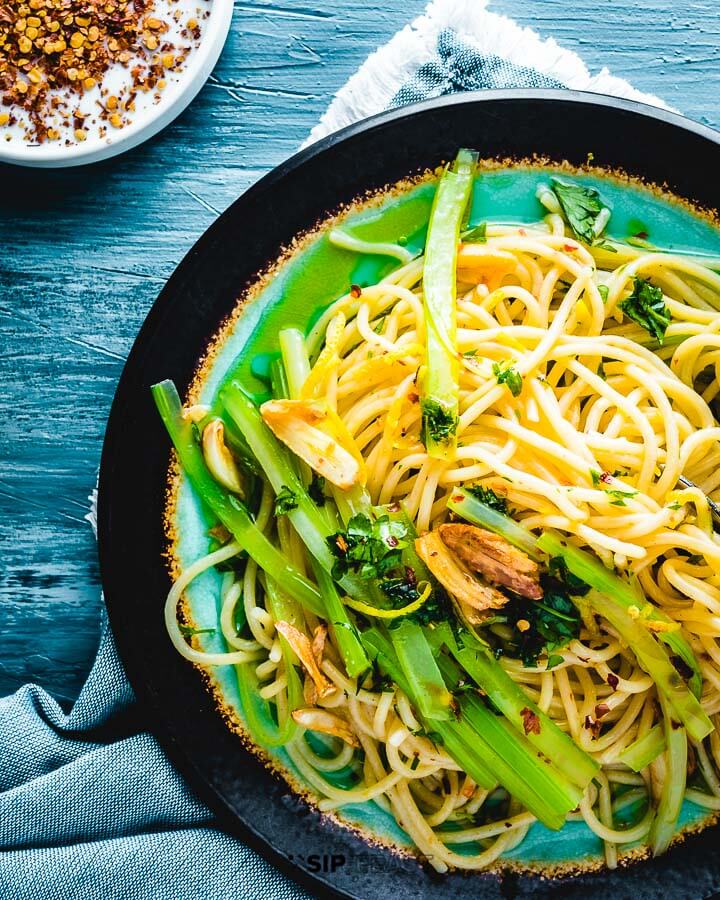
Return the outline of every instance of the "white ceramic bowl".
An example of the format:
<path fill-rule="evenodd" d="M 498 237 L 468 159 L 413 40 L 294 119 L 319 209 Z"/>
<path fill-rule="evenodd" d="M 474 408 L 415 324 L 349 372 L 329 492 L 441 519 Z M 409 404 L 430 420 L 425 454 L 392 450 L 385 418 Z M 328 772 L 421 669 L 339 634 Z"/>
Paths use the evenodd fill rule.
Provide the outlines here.
<path fill-rule="evenodd" d="M 0 128 L 0 161 L 30 167 L 66 167 L 95 162 L 114 156 L 136 146 L 157 133 L 179 115 L 199 92 L 217 62 L 229 32 L 233 9 L 233 0 L 179 0 L 172 8 L 183 10 L 192 17 L 199 8 L 206 8 L 209 13 L 201 22 L 201 37 L 197 46 L 192 49 L 183 68 L 179 72 L 168 75 L 166 87 L 156 104 L 149 95 L 138 94 L 137 109 L 132 121 L 120 129 L 108 128 L 105 136 L 98 135 L 95 129 L 88 129 L 88 138 L 81 142 L 47 141 L 36 144 L 26 142 L 19 127 L 12 129 L 12 140 L 2 139 L 8 128 Z"/>

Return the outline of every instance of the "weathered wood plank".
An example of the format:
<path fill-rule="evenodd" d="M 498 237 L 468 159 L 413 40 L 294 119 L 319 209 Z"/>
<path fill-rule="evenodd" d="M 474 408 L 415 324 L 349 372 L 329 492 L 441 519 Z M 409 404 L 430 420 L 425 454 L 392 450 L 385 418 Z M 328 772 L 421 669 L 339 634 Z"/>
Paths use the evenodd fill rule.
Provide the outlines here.
<path fill-rule="evenodd" d="M 233 30 L 216 72 L 188 111 L 155 140 L 123 157 L 80 171 L 37 172 L 4 169 L 0 204 L 0 418 L 0 695 L 34 679 L 68 700 L 77 694 L 95 650 L 100 599 L 94 541 L 83 517 L 98 465 L 104 425 L 122 362 L 151 303 L 175 265 L 217 214 L 253 181 L 292 152 L 307 134 L 335 92 L 369 53 L 424 7 L 424 0 L 356 2 L 352 0 L 257 0 L 236 4 Z M 492 7 L 579 51 L 593 69 L 604 65 L 701 120 L 718 124 L 720 26 L 714 0 L 646 0 L 640 16 L 632 6 L 612 0 L 599 7 L 596 0 L 496 0 Z"/>

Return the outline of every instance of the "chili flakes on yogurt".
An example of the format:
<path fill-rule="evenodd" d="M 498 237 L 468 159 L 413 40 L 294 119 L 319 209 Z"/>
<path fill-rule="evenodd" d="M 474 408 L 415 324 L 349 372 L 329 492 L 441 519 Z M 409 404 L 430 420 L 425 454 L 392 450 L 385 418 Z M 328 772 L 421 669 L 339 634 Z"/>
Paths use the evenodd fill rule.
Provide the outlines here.
<path fill-rule="evenodd" d="M 86 140 L 91 121 L 102 138 L 110 128 L 122 128 L 131 121 L 138 92 L 163 91 L 168 72 L 180 69 L 201 35 L 197 19 L 191 18 L 182 24 L 183 47 L 169 39 L 170 22 L 158 12 L 155 0 L 0 0 L 0 126 L 22 123 L 25 141 L 37 143 L 65 138 L 65 143 Z M 103 83 L 111 69 L 118 66 L 126 70 L 125 86 L 116 94 Z M 78 106 L 80 99 L 97 88 L 92 115 Z M 177 25 L 177 10 L 172 15 Z"/>

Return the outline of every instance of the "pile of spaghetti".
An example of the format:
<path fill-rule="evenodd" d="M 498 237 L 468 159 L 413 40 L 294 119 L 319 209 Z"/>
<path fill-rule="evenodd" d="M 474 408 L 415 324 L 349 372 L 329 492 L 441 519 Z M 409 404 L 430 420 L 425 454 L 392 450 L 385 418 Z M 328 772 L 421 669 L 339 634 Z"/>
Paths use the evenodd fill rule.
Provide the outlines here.
<path fill-rule="evenodd" d="M 720 279 L 707 260 L 604 239 L 609 214 L 596 190 L 558 178 L 537 188 L 548 215 L 528 226 L 464 223 L 477 158 L 463 150 L 439 178 L 424 254 L 416 258 L 402 245 L 367 245 L 338 230 L 330 237 L 344 248 L 397 256 L 399 266 L 378 284 L 353 288 L 324 312 L 307 336 L 293 329 L 281 332 L 272 382 L 273 399 L 260 404 L 230 377 L 212 408 L 183 406 L 169 381 L 152 389 L 186 476 L 215 518 L 215 549 L 180 574 L 165 610 L 169 633 L 180 653 L 201 666 L 236 665 L 246 727 L 259 746 L 283 746 L 324 812 L 371 800 L 394 817 L 419 851 L 436 869 L 485 867 L 519 844 L 536 821 L 556 830 L 567 820 L 583 820 L 603 842 L 609 867 L 631 845 L 664 851 L 675 834 L 683 800 L 720 810 L 720 541 L 713 529 L 712 499 L 720 489 L 720 427 L 712 410 L 720 385 Z M 225 568 L 218 628 L 227 649 L 210 653 L 206 637 L 177 622 L 177 607 L 189 582 L 213 565 Z"/>

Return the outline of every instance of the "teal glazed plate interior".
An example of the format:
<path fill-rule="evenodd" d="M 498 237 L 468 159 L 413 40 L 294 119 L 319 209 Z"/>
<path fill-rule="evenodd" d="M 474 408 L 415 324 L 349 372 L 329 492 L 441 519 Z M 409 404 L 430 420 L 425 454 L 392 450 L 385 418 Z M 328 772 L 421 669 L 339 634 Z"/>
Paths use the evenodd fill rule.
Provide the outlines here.
<path fill-rule="evenodd" d="M 212 405 L 223 382 L 237 375 L 253 387 L 259 400 L 269 398 L 267 377 L 279 327 L 295 326 L 306 331 L 330 303 L 347 292 L 351 284 L 372 285 L 399 264 L 386 256 L 363 255 L 334 247 L 327 238 L 328 227 L 319 226 L 296 244 L 273 270 L 270 277 L 260 279 L 213 342 L 212 349 L 201 366 L 191 390 L 192 402 Z M 660 191 L 632 180 L 588 168 L 572 172 L 572 179 L 597 188 L 613 210 L 607 236 L 621 240 L 640 234 L 652 244 L 668 249 L 706 253 L 720 258 L 720 232 L 712 218 Z M 424 242 L 436 181 L 430 176 L 395 185 L 339 215 L 343 230 L 365 241 L 400 243 L 419 251 Z M 544 212 L 534 193 L 538 183 L 553 174 L 568 175 L 567 168 L 520 163 L 513 165 L 488 165 L 477 178 L 469 222 L 526 223 L 540 220 Z M 520 845 L 494 866 L 530 869 L 549 874 L 598 868 L 604 864 L 601 840 L 582 822 L 569 822 L 557 833 L 536 822 Z M 183 475 L 176 476 L 169 524 L 176 564 L 182 570 L 210 550 L 209 521 Z M 391 816 L 371 801 L 342 808 L 336 818 L 368 839 L 411 854 L 411 842 Z M 216 628 L 219 616 L 220 575 L 211 569 L 195 580 L 187 591 L 185 614 L 196 628 Z M 243 732 L 243 711 L 233 666 L 213 668 L 211 683 L 218 704 L 233 728 Z M 283 750 L 260 748 L 266 762 L 312 802 L 315 797 Z M 701 829 L 715 820 L 716 814 L 686 801 L 679 822 L 680 831 Z M 201 635 L 201 648 L 215 652 L 228 649 L 220 637 Z M 644 855 L 643 846 L 628 844 L 620 854 L 627 859 Z M 460 852 L 478 852 L 477 844 L 460 845 Z M 347 772 L 335 773 L 337 786 L 342 786 Z"/>
<path fill-rule="evenodd" d="M 373 283 L 397 265 L 391 258 L 358 254 L 332 246 L 326 233 L 330 222 L 364 240 L 404 242 L 410 249 L 423 247 L 435 185 L 433 173 L 463 146 L 478 150 L 482 163 L 469 222 L 537 222 L 544 213 L 534 194 L 539 180 L 559 171 L 598 188 L 612 210 L 608 234 L 620 240 L 639 234 L 658 247 L 720 256 L 720 235 L 712 211 L 720 210 L 720 135 L 677 115 L 627 101 L 567 91 L 511 90 L 455 95 L 388 112 L 352 126 L 304 150 L 265 176 L 218 218 L 185 257 L 162 290 L 139 333 L 118 386 L 106 433 L 100 474 L 98 516 L 100 562 L 105 601 L 120 657 L 152 730 L 179 771 L 217 816 L 219 826 L 237 835 L 315 897 L 409 900 L 464 900 L 469 897 L 637 898 L 644 900 L 667 896 L 697 900 L 720 890 L 719 828 L 705 810 L 686 802 L 681 816 L 682 837 L 664 855 L 649 859 L 643 847 L 624 848 L 618 869 L 605 869 L 600 842 L 582 822 L 570 822 L 558 833 L 533 824 L 525 840 L 487 872 L 437 874 L 414 855 L 407 836 L 381 808 L 369 802 L 324 816 L 283 750 L 249 746 L 234 668 L 198 669 L 181 657 L 168 638 L 162 611 L 174 574 L 208 552 L 210 522 L 183 477 L 170 464 L 170 444 L 149 390 L 153 384 L 172 378 L 185 401 L 212 405 L 224 381 L 237 373 L 260 401 L 268 394 L 267 376 L 280 327 L 309 328 L 322 310 L 352 286 Z M 194 581 L 187 592 L 183 614 L 195 627 L 215 629 L 218 619 L 219 577 L 210 570 Z M 195 636 L 203 650 L 226 650 L 215 633 Z"/>

